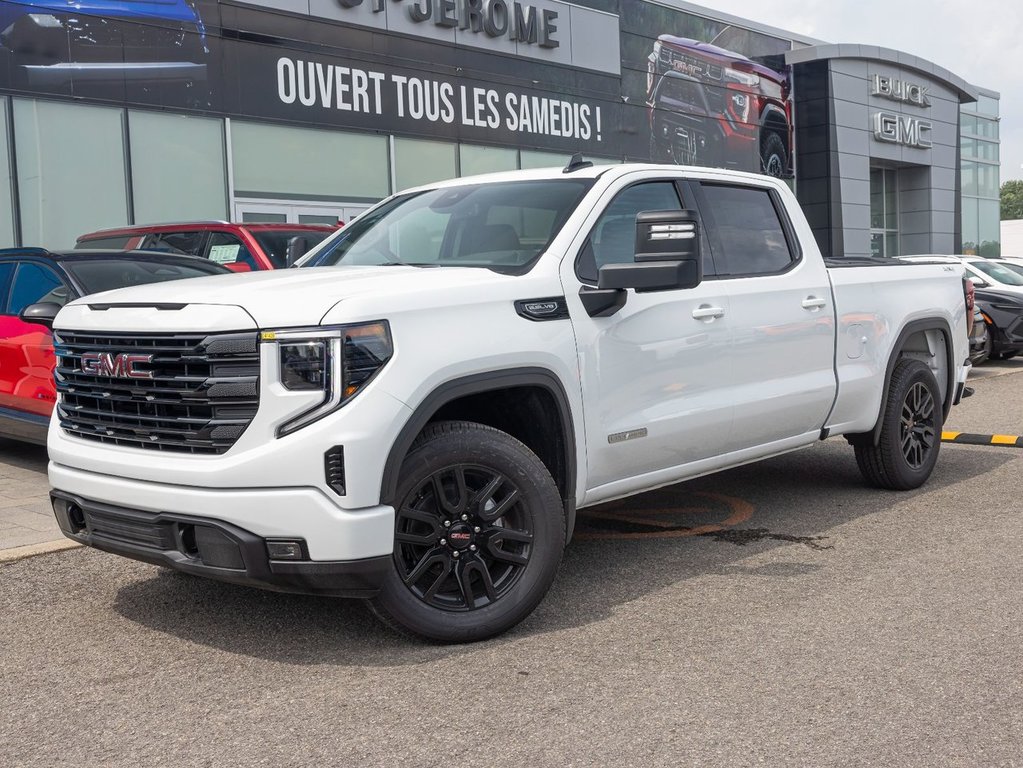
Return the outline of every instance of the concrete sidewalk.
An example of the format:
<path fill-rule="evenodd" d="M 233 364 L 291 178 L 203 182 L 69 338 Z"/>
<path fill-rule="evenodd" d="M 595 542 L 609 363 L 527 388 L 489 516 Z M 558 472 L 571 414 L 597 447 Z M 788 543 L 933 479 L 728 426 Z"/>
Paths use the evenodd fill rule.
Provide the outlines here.
<path fill-rule="evenodd" d="M 0 562 L 14 560 L 33 555 L 78 546 L 63 536 L 58 527 L 49 503 L 45 448 L 37 446 L 0 439 Z"/>

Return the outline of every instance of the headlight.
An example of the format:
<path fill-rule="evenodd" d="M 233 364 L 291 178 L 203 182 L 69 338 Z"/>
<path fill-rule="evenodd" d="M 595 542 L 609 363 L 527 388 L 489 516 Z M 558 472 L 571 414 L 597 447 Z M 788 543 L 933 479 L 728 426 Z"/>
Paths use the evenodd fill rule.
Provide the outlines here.
<path fill-rule="evenodd" d="M 724 69 L 724 76 L 725 80 L 741 84 L 750 87 L 755 87 L 759 85 L 760 81 L 759 75 L 730 68 Z"/>
<path fill-rule="evenodd" d="M 277 436 L 282 437 L 323 418 L 341 407 L 358 393 L 392 356 L 393 347 L 387 321 L 376 321 L 371 323 L 327 328 L 295 329 L 261 332 L 261 342 L 275 344 L 279 384 L 289 392 L 322 392 L 322 400 L 278 427 Z"/>

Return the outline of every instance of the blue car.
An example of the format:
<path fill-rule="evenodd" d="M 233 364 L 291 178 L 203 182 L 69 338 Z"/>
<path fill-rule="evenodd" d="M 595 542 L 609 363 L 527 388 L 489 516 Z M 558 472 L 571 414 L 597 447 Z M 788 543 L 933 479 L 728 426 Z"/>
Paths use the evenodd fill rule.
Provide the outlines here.
<path fill-rule="evenodd" d="M 107 87 L 171 84 L 206 92 L 208 47 L 204 25 L 194 5 L 188 0 L 75 0 L 37 0 L 33 2 L 11 2 L 0 0 L 0 64 L 5 63 L 11 87 L 33 90 L 77 92 L 81 90 L 93 91 Z"/>

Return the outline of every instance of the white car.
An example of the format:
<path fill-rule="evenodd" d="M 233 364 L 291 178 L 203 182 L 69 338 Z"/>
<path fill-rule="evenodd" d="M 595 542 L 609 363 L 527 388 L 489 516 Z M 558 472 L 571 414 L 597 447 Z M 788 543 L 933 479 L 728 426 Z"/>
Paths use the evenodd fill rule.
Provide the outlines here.
<path fill-rule="evenodd" d="M 964 266 L 968 277 L 974 278 L 974 282 L 977 287 L 987 286 L 1013 293 L 1023 294 L 1023 263 L 1004 259 L 992 259 L 974 256 L 924 255 L 901 256 L 902 261 L 919 262 L 927 262 L 944 261 L 950 263 L 959 263 Z"/>

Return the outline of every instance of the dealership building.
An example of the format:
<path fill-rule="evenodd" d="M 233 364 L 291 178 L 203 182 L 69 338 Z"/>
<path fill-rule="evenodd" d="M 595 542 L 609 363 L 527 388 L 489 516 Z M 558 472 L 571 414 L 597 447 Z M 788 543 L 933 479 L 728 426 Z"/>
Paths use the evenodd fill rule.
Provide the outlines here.
<path fill-rule="evenodd" d="M 393 192 L 439 179 L 503 170 L 563 164 L 576 151 L 597 162 L 651 161 L 726 167 L 780 175 L 791 183 L 827 256 L 882 254 L 999 252 L 998 94 L 972 84 L 940 65 L 902 52 L 860 44 L 828 44 L 682 2 L 519 0 L 171 0 L 158 4 L 90 3 L 89 10 L 0 1 L 0 172 L 0 246 L 71 247 L 79 234 L 124 224 L 217 219 L 316 223 L 346 220 Z"/>

